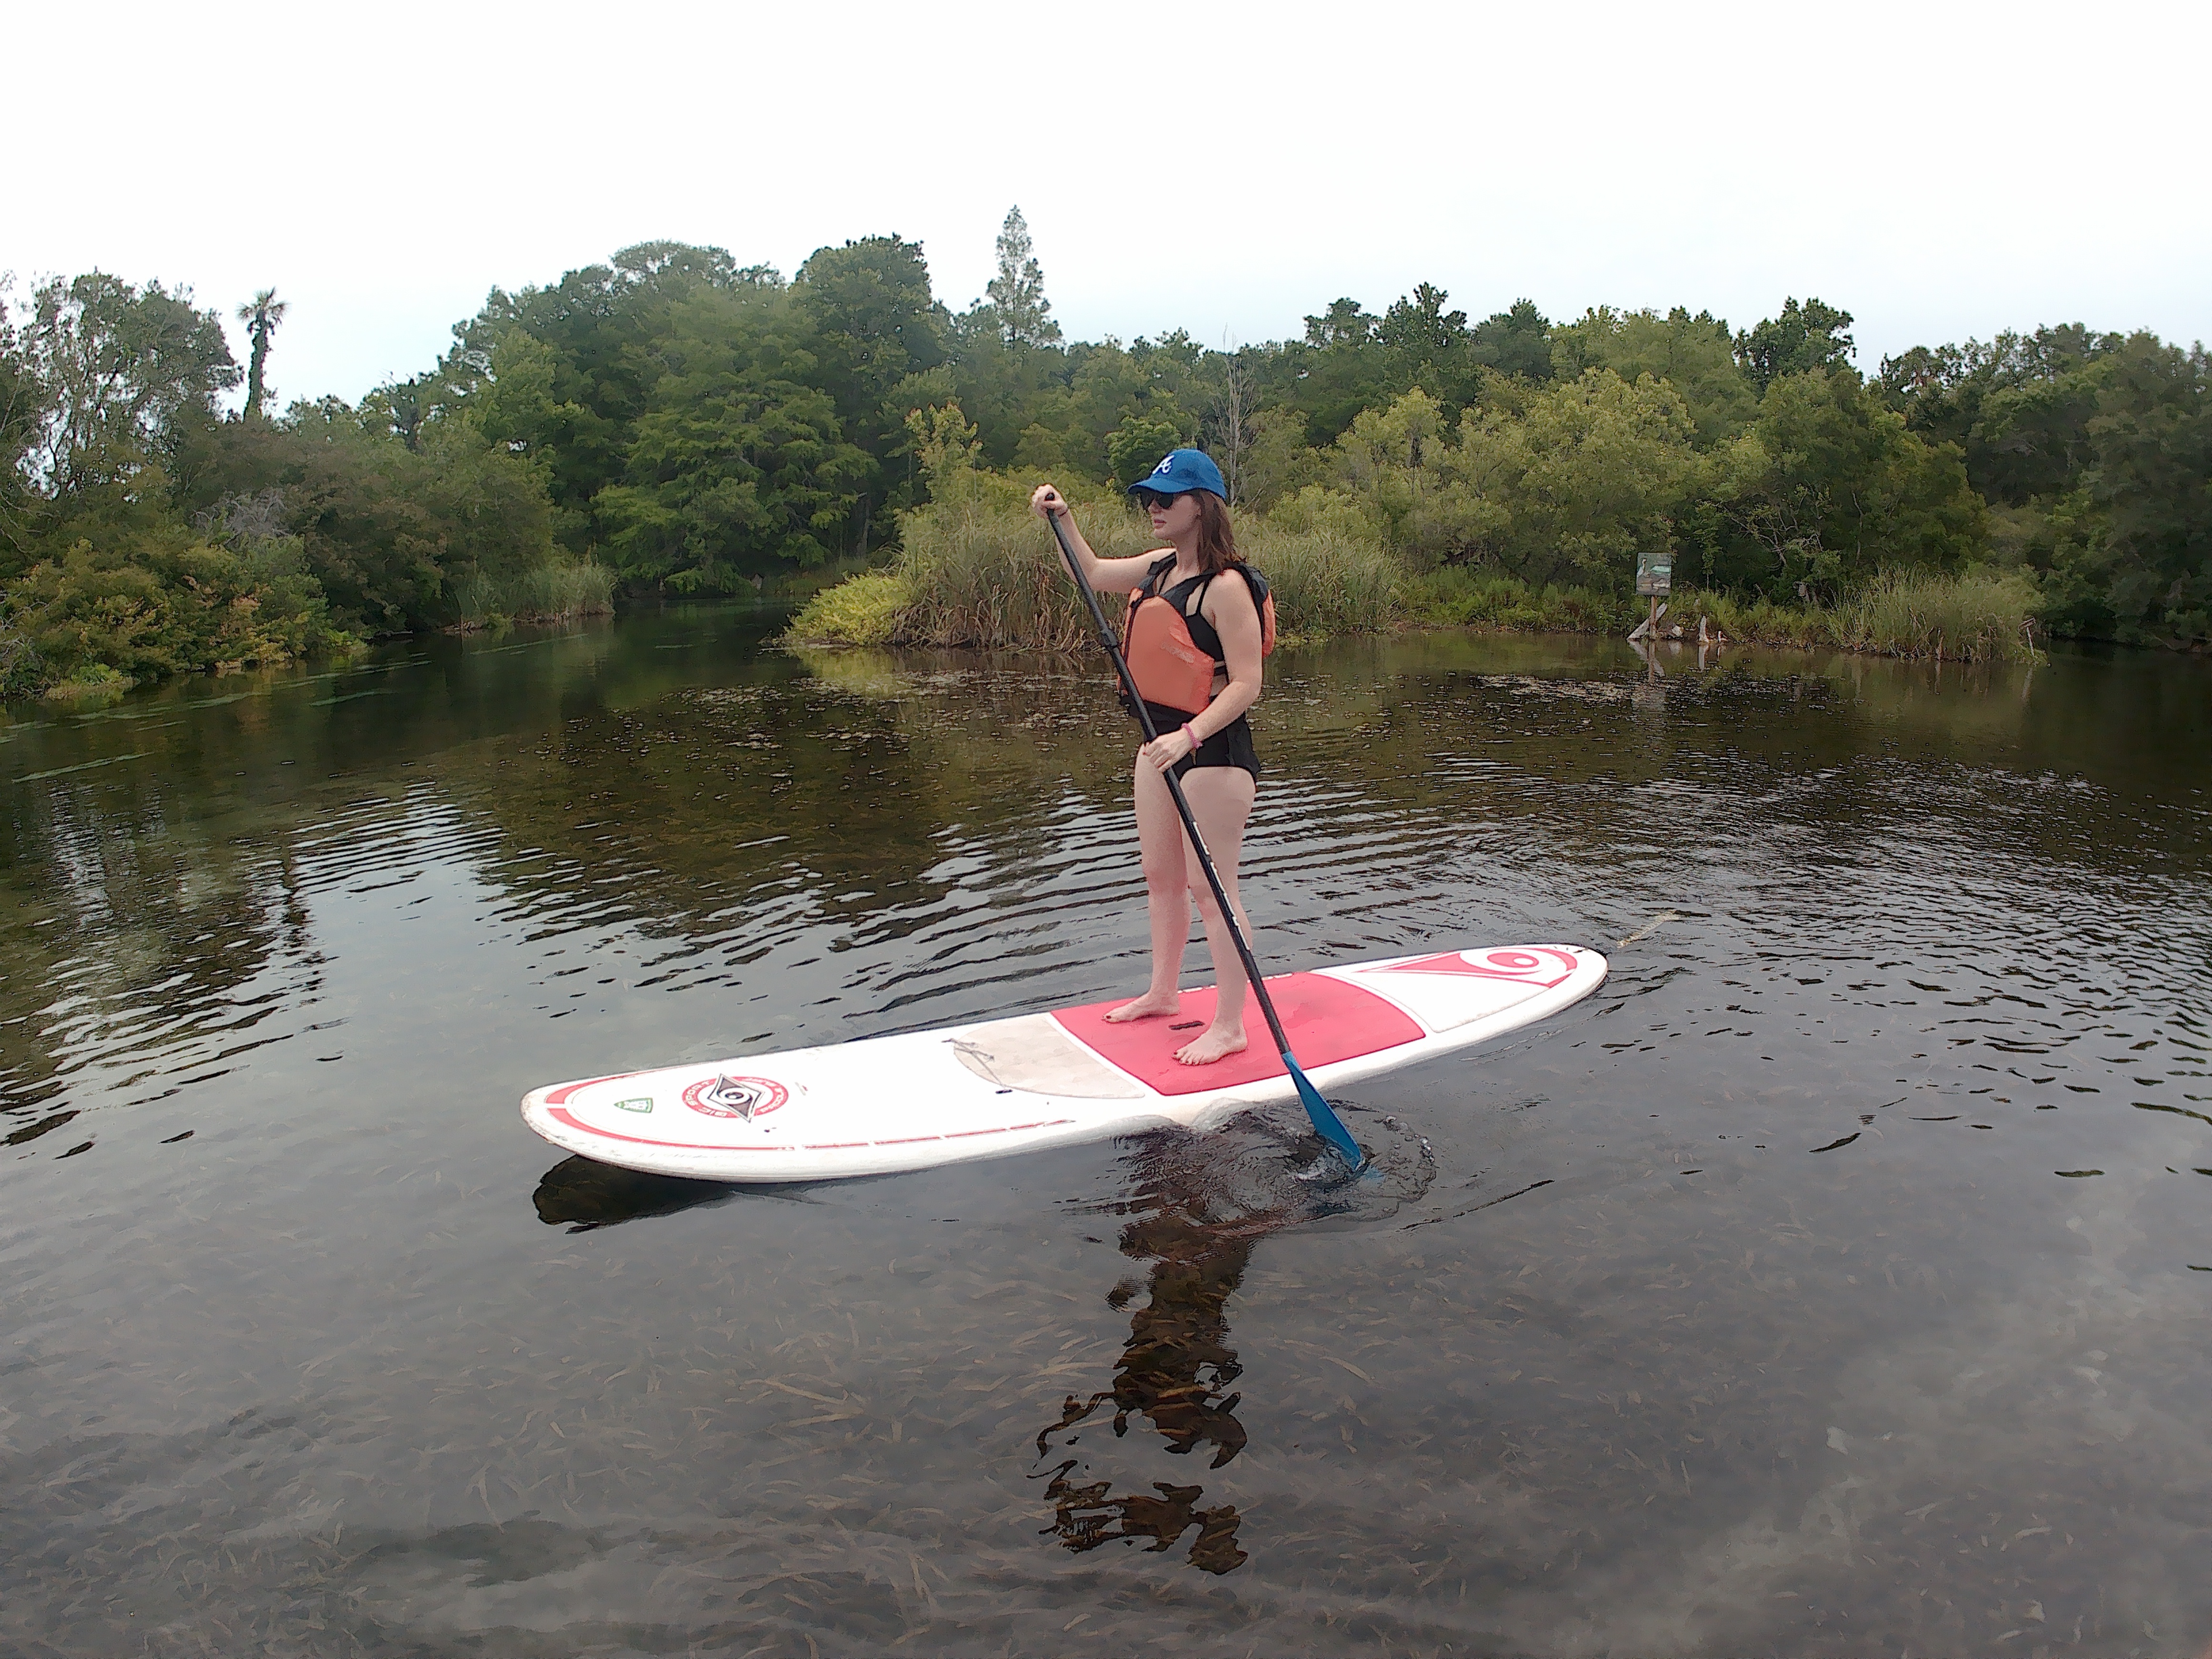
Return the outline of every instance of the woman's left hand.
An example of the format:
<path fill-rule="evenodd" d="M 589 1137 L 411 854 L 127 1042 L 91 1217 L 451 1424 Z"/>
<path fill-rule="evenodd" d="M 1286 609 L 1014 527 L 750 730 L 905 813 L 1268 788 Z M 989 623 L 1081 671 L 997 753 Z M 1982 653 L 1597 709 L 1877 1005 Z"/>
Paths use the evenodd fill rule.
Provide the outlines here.
<path fill-rule="evenodd" d="M 1178 728 L 1140 746 L 1139 755 L 1152 763 L 1158 771 L 1165 772 L 1195 750 L 1188 728 Z"/>

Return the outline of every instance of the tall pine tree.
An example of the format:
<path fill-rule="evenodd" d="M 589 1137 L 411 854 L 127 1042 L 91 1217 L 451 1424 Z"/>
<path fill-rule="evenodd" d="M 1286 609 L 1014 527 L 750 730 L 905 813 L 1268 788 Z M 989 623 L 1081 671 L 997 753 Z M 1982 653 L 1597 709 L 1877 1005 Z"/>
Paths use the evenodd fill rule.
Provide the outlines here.
<path fill-rule="evenodd" d="M 987 295 L 996 313 L 1002 338 L 1010 344 L 1036 347 L 1057 343 L 1061 338 L 1061 328 L 1050 316 L 1050 305 L 1044 296 L 1042 275 L 1023 214 L 1017 204 L 1010 210 L 996 242 L 998 276 L 987 285 Z"/>

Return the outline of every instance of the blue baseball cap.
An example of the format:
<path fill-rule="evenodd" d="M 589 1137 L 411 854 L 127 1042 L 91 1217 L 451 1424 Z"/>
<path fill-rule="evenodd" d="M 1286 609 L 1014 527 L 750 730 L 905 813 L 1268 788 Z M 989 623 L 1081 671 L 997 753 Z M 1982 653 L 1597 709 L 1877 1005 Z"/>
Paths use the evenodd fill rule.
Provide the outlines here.
<path fill-rule="evenodd" d="M 1129 487 L 1130 491 L 1145 490 L 1162 495 L 1176 495 L 1198 489 L 1208 490 L 1226 501 L 1226 487 L 1218 466 L 1203 452 L 1194 448 L 1180 448 L 1170 452 L 1151 473 Z"/>

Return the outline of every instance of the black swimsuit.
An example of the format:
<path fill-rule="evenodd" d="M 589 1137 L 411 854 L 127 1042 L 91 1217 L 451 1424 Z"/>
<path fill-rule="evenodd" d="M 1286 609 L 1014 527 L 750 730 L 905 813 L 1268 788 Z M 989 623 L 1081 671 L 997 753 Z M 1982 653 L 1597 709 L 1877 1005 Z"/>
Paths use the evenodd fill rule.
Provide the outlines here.
<path fill-rule="evenodd" d="M 1236 767 L 1245 770 L 1257 781 L 1261 769 L 1248 717 L 1243 715 L 1206 738 L 1193 753 L 1169 769 L 1179 780 L 1194 768 Z M 1159 596 L 1181 611 L 1193 643 L 1226 668 L 1225 652 L 1217 629 L 1202 614 L 1203 592 L 1212 576 L 1205 574 L 1177 585 Z M 1164 737 L 1195 717 L 1194 713 L 1146 701 L 1145 706 L 1156 731 Z M 1133 602 L 1141 602 L 1154 580 L 1173 566 L 1171 558 L 1158 564 Z M 1188 597 L 1194 587 L 1200 591 L 1194 605 Z"/>

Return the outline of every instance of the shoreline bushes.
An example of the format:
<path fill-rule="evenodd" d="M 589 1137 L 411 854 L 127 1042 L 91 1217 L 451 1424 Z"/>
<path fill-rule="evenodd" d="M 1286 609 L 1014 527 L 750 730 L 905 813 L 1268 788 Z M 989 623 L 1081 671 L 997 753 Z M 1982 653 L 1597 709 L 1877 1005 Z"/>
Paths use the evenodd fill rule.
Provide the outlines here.
<path fill-rule="evenodd" d="M 222 415 L 216 398 L 240 379 L 216 313 L 196 309 L 188 289 L 134 286 L 98 273 L 47 283 L 19 305 L 0 292 L 0 696 L 35 695 L 60 686 L 108 690 L 169 675 L 271 665 L 319 653 L 352 651 L 374 635 L 510 618 L 560 619 L 609 610 L 613 580 L 602 565 L 558 553 L 542 466 L 514 444 L 488 432 L 477 409 L 396 419 L 392 398 L 379 393 L 356 408 L 334 398 L 295 403 L 276 420 L 260 412 L 258 377 L 246 413 Z M 256 369 L 265 371 L 270 338 L 284 308 L 263 294 L 255 344 Z"/>
<path fill-rule="evenodd" d="M 40 562 L 8 589 L 0 612 L 25 653 L 20 665 L 11 665 L 8 690 L 18 696 L 65 683 L 134 682 L 179 673 L 271 665 L 351 644 L 350 637 L 332 626 L 323 593 L 305 568 L 298 542 L 289 538 L 241 550 L 202 542 L 127 555 L 80 541 L 55 559 Z"/>
<path fill-rule="evenodd" d="M 0 302 L 0 605 L 15 587 L 16 635 L 0 635 L 0 677 L 18 688 L 63 672 L 22 629 L 51 629 L 61 657 L 115 676 L 301 648 L 290 642 L 591 613 L 625 597 L 823 592 L 805 628 L 922 643 L 1075 642 L 1089 630 L 1018 496 L 1042 477 L 1083 501 L 1103 551 L 1139 544 L 1117 493 L 1170 447 L 1198 443 L 1221 463 L 1249 554 L 1274 580 L 1287 632 L 1356 632 L 1429 615 L 1488 625 L 1626 629 L 1632 570 L 1650 556 L 1742 619 L 1731 631 L 1941 653 L 2008 650 L 2015 611 L 2052 635 L 2202 649 L 2212 638 L 2212 357 L 2141 334 L 2096 334 L 2078 325 L 1905 352 L 1862 374 L 1846 313 L 1808 296 L 1742 331 L 1706 313 L 1594 310 L 1557 325 L 1526 300 L 1476 322 L 1426 283 L 1376 315 L 1346 297 L 1304 319 L 1304 336 L 1212 351 L 1182 331 L 1129 342 L 1063 340 L 1019 211 L 1008 215 L 988 296 L 957 313 L 936 296 L 919 245 L 878 236 L 817 250 L 791 279 L 716 248 L 645 242 L 540 287 L 493 293 L 431 367 L 361 398 L 296 401 L 270 419 L 271 342 L 286 307 L 266 291 L 251 307 L 253 372 L 242 377 L 216 313 L 179 289 L 92 274 Z M 209 622 L 184 550 L 199 545 L 244 557 L 289 540 L 328 618 L 310 626 L 279 574 L 228 596 L 292 621 Z M 225 415 L 223 397 L 250 377 L 246 410 Z M 834 578 L 871 568 L 890 580 L 830 588 Z"/>
<path fill-rule="evenodd" d="M 889 568 L 858 574 L 818 592 L 797 612 L 784 637 L 793 645 L 907 646 L 1069 651 L 1090 646 L 1091 625 L 1045 526 L 1026 507 L 1033 481 L 972 471 L 939 482 L 939 499 L 906 515 L 904 543 Z M 1364 520 L 1334 512 L 1310 492 L 1288 513 L 1240 524 L 1239 547 L 1273 584 L 1281 634 L 1299 641 L 1421 624 L 1625 635 L 1648 611 L 1629 587 L 1530 582 L 1503 572 L 1452 564 L 1425 569 L 1382 547 Z M 2032 660 L 2039 590 L 2022 573 L 1980 564 L 1958 573 L 1882 571 L 1822 605 L 1678 588 L 1667 620 L 1694 638 L 1698 617 L 1708 617 L 1729 641 L 1962 661 Z M 1146 526 L 1121 502 L 1096 499 L 1074 502 L 1085 533 L 1102 557 L 1129 556 L 1151 545 Z M 1109 595 L 1109 617 L 1119 615 L 1119 600 Z"/>

